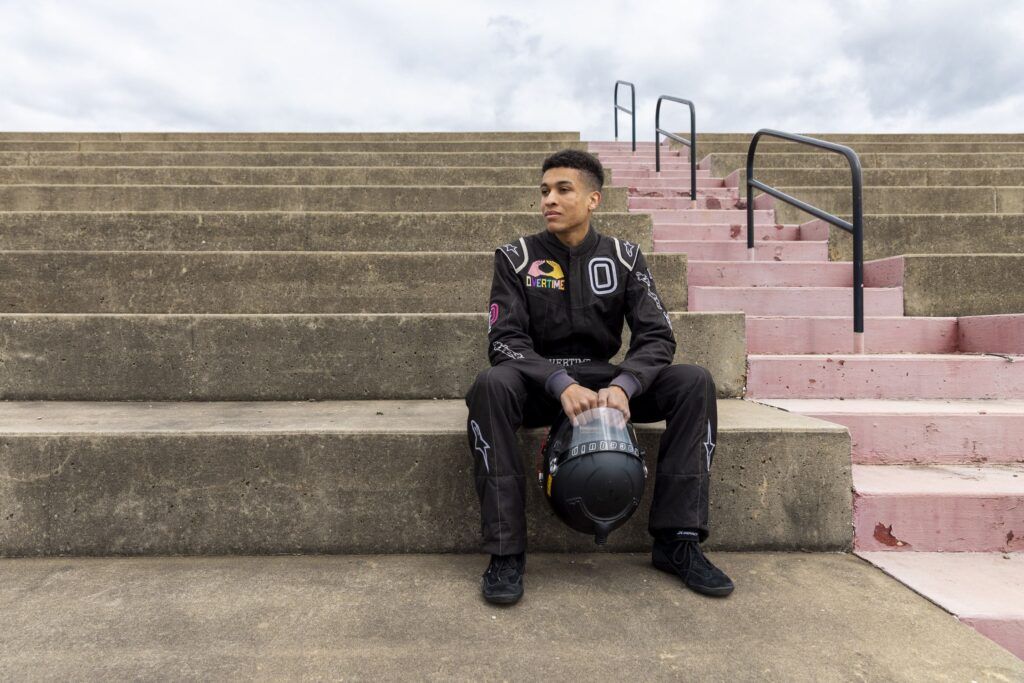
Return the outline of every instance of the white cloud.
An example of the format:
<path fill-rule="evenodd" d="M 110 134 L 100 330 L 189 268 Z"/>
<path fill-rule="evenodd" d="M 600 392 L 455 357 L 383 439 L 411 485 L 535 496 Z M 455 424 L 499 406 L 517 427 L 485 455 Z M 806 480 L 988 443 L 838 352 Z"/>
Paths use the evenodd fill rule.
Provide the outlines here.
<path fill-rule="evenodd" d="M 612 83 L 620 78 L 637 82 L 640 138 L 651 139 L 656 95 L 675 94 L 697 102 L 699 130 L 748 131 L 764 126 L 807 131 L 1015 131 L 1024 119 L 1024 48 L 1018 38 L 1024 28 L 1024 10 L 1014 3 L 986 2 L 743 2 L 560 3 L 524 2 L 231 2 L 218 0 L 134 3 L 97 0 L 0 2 L 0 128 L 11 130 L 402 130 L 571 129 L 593 139 L 612 137 Z M 672 107 L 665 112 L 668 127 L 686 128 L 686 111 Z"/>

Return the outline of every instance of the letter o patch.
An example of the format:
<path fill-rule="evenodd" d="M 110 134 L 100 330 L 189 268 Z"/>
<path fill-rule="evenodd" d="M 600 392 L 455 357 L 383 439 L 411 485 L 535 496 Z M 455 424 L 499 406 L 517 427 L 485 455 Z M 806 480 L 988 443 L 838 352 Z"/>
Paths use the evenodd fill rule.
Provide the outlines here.
<path fill-rule="evenodd" d="M 603 257 L 594 257 L 589 264 L 589 274 L 590 284 L 593 292 L 598 295 L 605 295 L 614 292 L 617 288 L 617 272 L 614 263 L 611 258 Z"/>

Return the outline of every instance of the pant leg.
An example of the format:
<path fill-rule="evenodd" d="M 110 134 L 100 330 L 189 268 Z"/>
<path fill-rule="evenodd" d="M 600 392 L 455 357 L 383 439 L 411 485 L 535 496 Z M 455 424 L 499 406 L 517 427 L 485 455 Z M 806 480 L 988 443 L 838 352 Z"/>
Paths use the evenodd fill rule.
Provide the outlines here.
<path fill-rule="evenodd" d="M 475 485 L 480 504 L 483 551 L 493 554 L 514 554 L 526 550 L 526 523 L 525 508 L 527 477 L 523 457 L 517 450 L 516 432 L 521 425 L 534 426 L 549 424 L 557 413 L 558 403 L 530 386 L 526 379 L 519 371 L 504 365 L 498 365 L 480 372 L 466 397 L 469 413 L 467 425 L 469 450 L 474 459 Z"/>
<path fill-rule="evenodd" d="M 680 364 L 667 367 L 658 375 L 650 388 L 629 403 L 633 421 L 640 422 L 667 421 L 666 429 L 660 440 L 649 526 L 650 534 L 655 535 L 661 531 L 686 528 L 697 529 L 702 541 L 709 535 L 709 499 L 710 471 L 717 439 L 717 417 L 716 388 L 710 373 L 699 365 Z"/>

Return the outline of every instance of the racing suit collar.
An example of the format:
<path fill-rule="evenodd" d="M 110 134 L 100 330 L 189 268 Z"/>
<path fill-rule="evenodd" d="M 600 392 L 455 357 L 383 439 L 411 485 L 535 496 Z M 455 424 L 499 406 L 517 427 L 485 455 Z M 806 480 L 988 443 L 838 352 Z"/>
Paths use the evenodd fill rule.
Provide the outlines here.
<path fill-rule="evenodd" d="M 540 238 L 545 245 L 557 253 L 572 258 L 584 256 L 594 249 L 598 242 L 598 235 L 593 226 L 590 226 L 586 235 L 581 243 L 575 247 L 568 247 L 561 242 L 555 235 L 546 230 L 541 233 Z"/>

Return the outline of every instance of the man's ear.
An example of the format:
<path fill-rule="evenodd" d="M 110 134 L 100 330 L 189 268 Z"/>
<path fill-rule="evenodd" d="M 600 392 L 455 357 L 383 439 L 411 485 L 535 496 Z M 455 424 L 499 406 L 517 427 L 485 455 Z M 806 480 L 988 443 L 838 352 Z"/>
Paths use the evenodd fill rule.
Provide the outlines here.
<path fill-rule="evenodd" d="M 594 211 L 599 207 L 602 197 L 601 191 L 595 190 L 590 193 L 588 197 L 588 206 L 589 210 Z"/>

